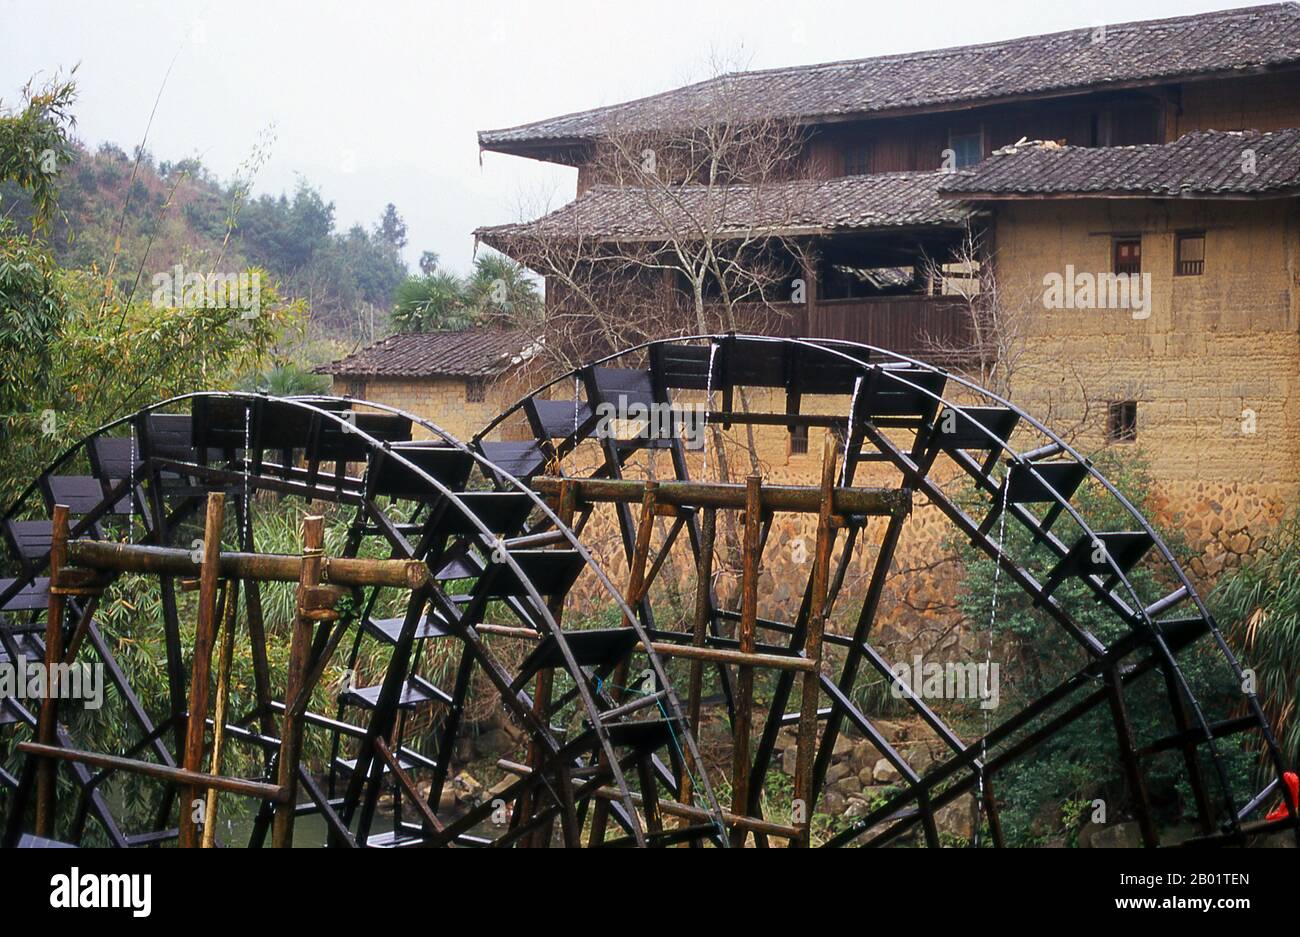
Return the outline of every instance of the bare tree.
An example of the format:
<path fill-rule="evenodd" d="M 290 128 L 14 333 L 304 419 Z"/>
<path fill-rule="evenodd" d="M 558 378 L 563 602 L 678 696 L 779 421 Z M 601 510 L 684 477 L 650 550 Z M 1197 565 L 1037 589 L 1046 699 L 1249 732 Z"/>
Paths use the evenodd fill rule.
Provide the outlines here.
<path fill-rule="evenodd" d="M 794 123 L 769 117 L 754 117 L 731 77 L 722 75 L 703 85 L 692 106 L 674 112 L 663 126 L 617 124 L 591 148 L 580 179 L 586 189 L 574 202 L 533 222 L 490 230 L 487 240 L 545 277 L 548 290 L 545 351 L 559 366 L 572 367 L 596 355 L 648 339 L 723 331 L 769 331 L 798 310 L 805 297 L 809 255 L 804 237 L 817 198 L 817 184 L 809 178 L 804 131 Z M 726 441 L 717 430 L 712 438 L 719 456 L 711 465 L 724 479 L 730 475 Z M 752 470 L 760 465 L 751 433 L 745 445 Z"/>
<path fill-rule="evenodd" d="M 580 195 L 575 201 L 532 222 L 489 229 L 484 239 L 546 278 L 547 297 L 544 349 L 552 364 L 566 370 L 605 353 L 650 339 L 730 331 L 783 332 L 782 322 L 802 310 L 811 262 L 807 241 L 818 210 L 818 183 L 812 179 L 804 129 L 792 122 L 758 115 L 733 78 L 721 74 L 700 86 L 693 103 L 651 124 L 616 123 L 589 149 L 580 176 Z M 733 465 L 760 470 L 757 444 L 750 424 L 737 439 L 710 423 L 707 473 L 724 481 L 734 480 Z M 739 532 L 726 530 L 724 554 L 739 557 Z M 736 403 L 748 411 L 749 399 L 742 388 Z"/>
<path fill-rule="evenodd" d="M 960 298 L 968 315 L 970 334 L 962 339 L 925 337 L 926 357 L 965 373 L 978 384 L 1015 403 L 1024 387 L 1033 388 L 1032 412 L 1070 442 L 1096 429 L 1099 419 L 1105 419 L 1106 403 L 1099 388 L 1110 385 L 1118 355 L 1092 355 L 1085 365 L 1051 338 L 1051 310 L 1044 308 L 1042 283 L 1008 280 L 998 275 L 996 251 L 989 249 L 985 231 L 968 223 L 961 241 L 945 259 L 928 258 L 921 268 L 933 292 Z M 1055 385 L 1064 388 L 1058 393 L 1043 389 Z"/>

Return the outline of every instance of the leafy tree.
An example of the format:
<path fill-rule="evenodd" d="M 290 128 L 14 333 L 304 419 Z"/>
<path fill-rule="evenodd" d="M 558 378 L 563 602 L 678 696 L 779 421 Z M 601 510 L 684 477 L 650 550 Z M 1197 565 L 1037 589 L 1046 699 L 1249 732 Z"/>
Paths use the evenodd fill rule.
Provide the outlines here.
<path fill-rule="evenodd" d="M 28 236 L 11 221 L 0 222 L 0 440 L 0 503 L 7 503 L 57 454 L 92 429 L 156 400 L 201 387 L 229 386 L 235 374 L 259 368 L 301 318 L 302 304 L 284 301 L 267 271 L 255 271 L 261 288 L 256 309 L 199 303 L 174 306 L 154 302 L 148 292 L 120 288 L 96 268 L 78 271 L 59 265 L 40 227 L 57 196 L 57 180 L 39 169 L 45 151 L 68 152 L 71 118 L 60 103 L 73 100 L 70 87 L 30 95 L 26 109 L 17 115 L 0 115 L 0 166 L 6 167 L 0 182 L 15 183 L 32 201 L 37 228 Z"/>
<path fill-rule="evenodd" d="M 503 254 L 491 251 L 476 258 L 474 270 L 466 286 L 467 303 L 481 320 L 495 319 L 502 325 L 524 326 L 540 322 L 542 315 L 543 303 L 533 276 L 525 267 Z"/>
<path fill-rule="evenodd" d="M 437 268 L 437 254 L 426 251 L 419 262 L 423 275 L 406 279 L 397 289 L 391 320 L 399 331 L 459 330 L 479 325 L 502 327 L 527 327 L 539 323 L 543 312 L 543 303 L 534 281 L 526 268 L 505 256 L 494 252 L 477 257 L 472 275 L 467 280 Z"/>
<path fill-rule="evenodd" d="M 1100 797 L 1108 806 L 1108 822 L 1118 822 L 1130 805 L 1109 711 L 1104 702 L 1036 747 L 1033 754 L 1001 770 L 997 786 L 1004 834 L 1012 845 L 1035 845 L 1051 839 L 1068 841 L 1081 823 L 1081 807 Z M 966 543 L 954 543 L 960 557 L 958 604 L 972 634 L 988 637 L 991 620 L 995 660 L 1000 660 L 1001 712 L 1014 712 L 1042 696 L 1086 661 L 1073 639 L 1000 574 L 996 615 L 992 614 L 996 564 Z M 1210 711 L 1225 714 L 1241 697 L 1226 663 L 1204 639 L 1178 655 L 1179 666 L 1198 700 Z M 1125 687 L 1130 719 L 1139 745 L 1175 732 L 1165 685 L 1158 672 L 1149 673 Z M 1162 822 L 1173 824 L 1194 811 L 1180 753 L 1167 752 L 1144 762 L 1150 796 Z M 1128 631 L 1126 625 L 1094 598 L 1080 579 L 1070 578 L 1053 593 L 1078 624 L 1108 646 Z M 1151 479 L 1140 457 L 1121 458 L 1105 449 L 1093 459 L 1099 469 L 1149 517 L 1153 503 Z M 1131 530 L 1131 516 L 1098 485 L 1086 483 L 1071 501 L 1094 530 Z M 1056 563 L 1056 554 L 1033 542 L 1029 529 L 1008 516 L 1005 526 L 1005 550 L 1041 582 Z M 1172 591 L 1157 563 L 1143 563 L 1128 574 L 1140 597 L 1154 597 Z M 1235 791 L 1244 789 L 1250 759 L 1241 749 L 1219 743 Z M 1052 529 L 1065 543 L 1072 543 L 1082 532 L 1064 517 Z M 1060 711 L 1052 710 L 1013 737 L 1024 737 Z M 1203 769 L 1214 802 L 1219 786 L 1213 769 Z M 983 735 L 986 727 L 973 721 L 967 727 L 971 736 Z M 1178 550 L 1177 538 L 1165 537 Z M 973 498 L 987 507 L 987 498 Z"/>
<path fill-rule="evenodd" d="M 407 241 L 407 226 L 398 213 L 394 204 L 388 203 L 385 208 L 376 230 L 377 235 L 380 240 L 398 250 L 405 248 Z"/>
<path fill-rule="evenodd" d="M 74 150 L 69 134 L 76 121 L 70 112 L 76 96 L 75 84 L 56 79 L 37 91 L 30 83 L 23 88 L 23 108 L 15 113 L 0 112 L 0 182 L 12 181 L 28 193 L 31 201 L 33 228 L 41 229 L 54 214 L 57 196 L 57 177 L 62 167 L 71 162 Z"/>
<path fill-rule="evenodd" d="M 10 183 L 30 199 L 32 231 L 25 234 L 14 221 L 0 215 L 0 449 L 11 452 L 16 442 L 12 429 L 17 422 L 33 418 L 35 401 L 50 381 L 55 361 L 54 346 L 68 309 L 57 266 L 41 235 L 56 207 L 58 170 L 70 152 L 69 134 L 73 123 L 70 107 L 76 96 L 72 83 L 52 84 L 39 91 L 24 88 L 24 107 L 20 112 L 0 114 L 0 183 Z"/>
<path fill-rule="evenodd" d="M 316 374 L 293 363 L 286 363 L 276 365 L 265 371 L 256 374 L 240 382 L 241 388 L 248 391 L 261 392 L 276 396 L 291 396 L 327 393 L 331 382 L 327 375 Z"/>
<path fill-rule="evenodd" d="M 473 325 L 475 319 L 473 311 L 466 301 L 465 283 L 451 272 L 436 272 L 431 275 L 407 278 L 397 289 L 391 319 L 399 331 L 451 331 L 464 329 Z"/>
<path fill-rule="evenodd" d="M 1212 597 L 1216 618 L 1233 641 L 1242 648 L 1244 660 L 1256 674 L 1256 689 L 1283 751 L 1284 762 L 1292 766 L 1300 764 L 1300 683 L 1296 666 L 1300 658 L 1300 507 L 1275 528 L 1263 547 L 1251 561 L 1223 575 Z M 1272 765 L 1263 768 L 1271 776 Z"/>

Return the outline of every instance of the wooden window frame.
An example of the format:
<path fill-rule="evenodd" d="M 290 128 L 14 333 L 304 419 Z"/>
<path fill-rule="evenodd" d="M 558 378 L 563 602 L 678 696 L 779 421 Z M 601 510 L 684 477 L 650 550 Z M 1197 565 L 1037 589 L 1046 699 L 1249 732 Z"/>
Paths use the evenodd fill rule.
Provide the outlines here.
<path fill-rule="evenodd" d="M 486 379 L 482 378 L 467 378 L 465 382 L 465 398 L 467 403 L 481 403 L 486 402 Z"/>
<path fill-rule="evenodd" d="M 788 435 L 788 447 L 790 456 L 808 455 L 809 445 L 809 427 L 805 425 L 798 425 L 791 428 Z"/>
<path fill-rule="evenodd" d="M 872 171 L 872 146 L 870 142 L 850 143 L 842 150 L 842 171 L 844 176 L 869 175 Z"/>
<path fill-rule="evenodd" d="M 1200 276 L 1204 274 L 1207 242 L 1205 232 L 1201 229 L 1175 232 L 1174 259 L 1174 275 L 1179 277 L 1190 276 Z M 1200 240 L 1201 244 L 1201 258 L 1197 260 L 1187 261 L 1182 258 L 1182 249 L 1184 241 Z"/>
<path fill-rule="evenodd" d="M 1112 272 L 1121 275 L 1135 275 L 1142 273 L 1142 236 L 1124 235 L 1117 235 L 1112 237 Z M 1127 244 L 1135 244 L 1137 248 L 1137 262 L 1135 268 L 1129 269 L 1132 265 L 1122 264 L 1120 260 L 1120 252 L 1121 246 Z"/>
<path fill-rule="evenodd" d="M 1106 440 L 1111 443 L 1132 443 L 1137 441 L 1137 400 L 1123 400 L 1109 402 L 1107 410 Z"/>

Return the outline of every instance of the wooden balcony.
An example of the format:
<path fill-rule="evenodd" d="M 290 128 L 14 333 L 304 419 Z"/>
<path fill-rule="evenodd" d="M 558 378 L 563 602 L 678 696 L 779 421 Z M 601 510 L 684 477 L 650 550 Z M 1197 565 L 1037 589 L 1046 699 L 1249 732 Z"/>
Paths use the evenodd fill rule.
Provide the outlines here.
<path fill-rule="evenodd" d="M 938 364 L 957 364 L 977 358 L 970 322 L 970 306 L 961 296 L 898 295 L 866 299 L 822 301 L 811 305 L 807 312 L 806 335 L 865 343 Z"/>

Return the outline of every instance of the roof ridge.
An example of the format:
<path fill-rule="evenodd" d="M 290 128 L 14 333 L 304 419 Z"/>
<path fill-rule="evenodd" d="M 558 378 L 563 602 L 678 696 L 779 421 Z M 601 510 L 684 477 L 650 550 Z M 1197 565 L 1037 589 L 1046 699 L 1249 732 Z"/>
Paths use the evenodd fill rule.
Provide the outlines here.
<path fill-rule="evenodd" d="M 1103 27 L 1108 31 L 1219 18 L 1231 18 L 1258 14 L 1262 11 L 1279 11 L 1289 8 L 1293 13 L 1300 14 L 1300 3 L 1293 0 L 1282 2 L 1170 17 L 1112 23 L 1101 23 L 1044 33 L 1036 33 L 971 44 L 830 61 L 799 66 L 787 66 L 731 72 L 708 80 L 681 87 L 690 87 L 727 77 L 743 77 L 755 75 L 807 72 L 871 63 L 880 63 L 948 56 L 954 53 L 999 48 L 1032 39 L 1049 39 L 1076 34 L 1086 34 Z"/>
<path fill-rule="evenodd" d="M 1173 27 L 1184 24 L 1210 21 L 1222 23 L 1286 12 L 1300 20 L 1300 3 L 1286 0 L 1282 2 L 1170 17 L 1083 26 L 1051 32 L 1014 36 L 987 42 L 806 64 L 733 71 L 612 104 L 597 105 L 538 120 L 477 132 L 481 148 L 485 138 L 499 137 L 548 125 L 562 125 L 568 121 L 602 114 L 614 116 L 623 111 L 645 106 L 668 96 L 682 94 L 716 85 L 724 81 L 759 79 L 776 76 L 803 75 L 811 77 L 838 71 L 908 62 L 919 62 L 1011 48 L 1035 40 L 1048 42 L 1068 36 L 1085 36 L 1099 28 L 1125 34 L 1147 29 Z M 562 138 L 558 130 L 550 137 Z"/>

